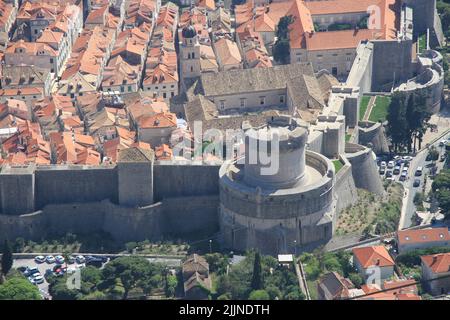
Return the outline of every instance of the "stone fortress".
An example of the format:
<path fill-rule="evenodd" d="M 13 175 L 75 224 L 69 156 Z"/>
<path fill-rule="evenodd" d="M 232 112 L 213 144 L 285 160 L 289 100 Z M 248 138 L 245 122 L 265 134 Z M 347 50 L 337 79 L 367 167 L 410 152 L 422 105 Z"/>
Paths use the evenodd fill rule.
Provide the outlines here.
<path fill-rule="evenodd" d="M 389 94 L 395 90 L 413 91 L 422 90 L 428 93 L 430 110 L 436 111 L 440 106 L 443 82 L 442 57 L 431 49 L 417 56 L 413 49 L 413 35 L 430 29 L 430 41 L 441 43 L 442 35 L 433 0 L 405 0 L 398 21 L 400 31 L 396 40 L 374 40 L 361 43 L 346 83 L 339 83 L 326 71 L 314 72 L 310 64 L 302 63 L 263 69 L 233 70 L 197 76 L 186 86 L 185 101 L 180 109 L 190 126 L 196 121 L 201 121 L 205 129 L 214 128 L 222 130 L 243 128 L 246 134 L 245 145 L 247 151 L 253 144 L 259 145 L 275 131 L 281 135 L 280 171 L 274 175 L 260 175 L 263 164 L 250 162 L 247 154 L 243 165 L 239 161 L 211 162 L 183 160 L 155 161 L 153 153 L 134 147 L 121 152 L 117 165 L 87 166 L 64 165 L 42 166 L 2 166 L 0 173 L 0 239 L 20 237 L 37 240 L 56 234 L 106 231 L 119 241 L 158 240 L 172 237 L 191 239 L 193 235 L 218 239 L 224 248 L 234 250 L 257 248 L 266 253 L 273 254 L 307 250 L 329 241 L 333 235 L 337 216 L 341 210 L 357 201 L 357 187 L 379 194 L 384 192 L 377 170 L 374 151 L 386 150 L 387 144 L 382 123 L 358 122 L 360 98 L 364 94 L 383 92 Z M 341 161 L 342 168 L 336 173 L 332 161 Z M 345 138 L 346 131 L 352 132 L 349 143 Z M 189 67 L 186 73 L 196 70 Z"/>
<path fill-rule="evenodd" d="M 267 125 L 257 128 L 248 128 L 245 135 L 245 165 L 238 165 L 239 160 L 225 162 L 220 169 L 220 226 L 224 246 L 232 249 L 243 251 L 249 248 L 258 248 L 261 252 L 271 254 L 283 252 L 295 252 L 297 243 L 299 247 L 331 238 L 333 231 L 333 225 L 336 215 L 335 175 L 333 165 L 329 159 L 322 155 L 305 149 L 308 132 L 306 125 L 295 119 L 288 117 L 279 117 L 269 121 Z M 252 147 L 262 153 L 259 149 L 273 141 L 273 134 L 279 135 L 279 147 L 275 150 L 270 147 L 270 154 L 278 153 L 279 169 L 276 174 L 264 174 L 264 169 L 270 169 L 258 159 L 252 163 Z"/>

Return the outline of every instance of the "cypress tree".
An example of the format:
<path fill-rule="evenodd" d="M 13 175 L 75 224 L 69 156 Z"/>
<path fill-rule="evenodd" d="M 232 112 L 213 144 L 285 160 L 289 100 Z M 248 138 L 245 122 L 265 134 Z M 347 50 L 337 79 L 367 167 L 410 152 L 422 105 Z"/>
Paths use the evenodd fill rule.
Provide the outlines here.
<path fill-rule="evenodd" d="M 12 250 L 8 240 L 5 240 L 2 252 L 1 268 L 2 274 L 6 276 L 7 273 L 11 270 L 13 263 L 13 259 Z"/>
<path fill-rule="evenodd" d="M 255 255 L 254 263 L 253 274 L 251 285 L 252 290 L 259 290 L 263 288 L 262 277 L 262 273 L 261 260 L 259 252 L 256 252 Z"/>

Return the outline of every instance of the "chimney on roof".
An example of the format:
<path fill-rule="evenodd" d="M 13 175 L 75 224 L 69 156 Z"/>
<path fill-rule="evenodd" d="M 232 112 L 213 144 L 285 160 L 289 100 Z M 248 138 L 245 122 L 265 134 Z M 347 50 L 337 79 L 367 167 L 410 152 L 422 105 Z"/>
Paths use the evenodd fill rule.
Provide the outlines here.
<path fill-rule="evenodd" d="M 437 257 L 438 259 L 437 255 L 434 255 L 432 261 L 431 265 L 434 265 L 437 261 Z"/>

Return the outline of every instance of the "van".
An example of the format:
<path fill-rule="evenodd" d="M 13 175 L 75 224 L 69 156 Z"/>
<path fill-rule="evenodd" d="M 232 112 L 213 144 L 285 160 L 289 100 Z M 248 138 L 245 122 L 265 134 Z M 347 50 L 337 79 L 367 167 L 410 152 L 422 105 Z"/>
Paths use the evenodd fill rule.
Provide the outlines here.
<path fill-rule="evenodd" d="M 416 171 L 415 174 L 415 176 L 421 176 L 423 172 L 423 168 L 420 166 L 419 166 Z"/>

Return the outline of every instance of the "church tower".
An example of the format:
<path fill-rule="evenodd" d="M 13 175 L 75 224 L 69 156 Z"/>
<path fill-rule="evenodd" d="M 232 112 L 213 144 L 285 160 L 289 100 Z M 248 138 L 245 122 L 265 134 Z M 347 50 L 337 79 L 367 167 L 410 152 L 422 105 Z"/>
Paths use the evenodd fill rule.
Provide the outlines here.
<path fill-rule="evenodd" d="M 195 29 L 192 25 L 188 25 L 182 29 L 182 37 L 183 37 L 180 48 L 180 58 L 181 72 L 182 78 L 190 78 L 199 77 L 201 73 L 200 60 L 200 46 L 197 33 Z"/>

